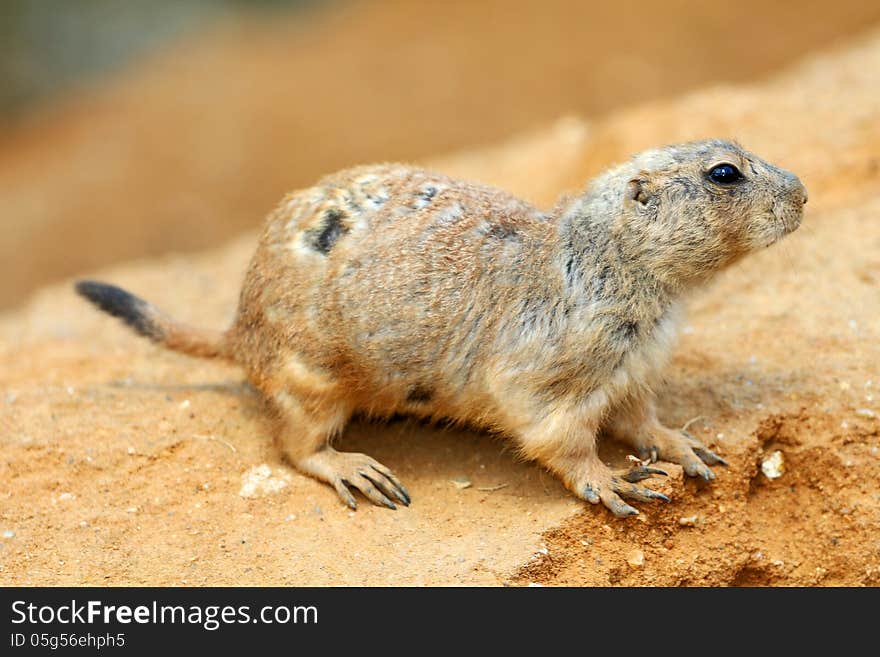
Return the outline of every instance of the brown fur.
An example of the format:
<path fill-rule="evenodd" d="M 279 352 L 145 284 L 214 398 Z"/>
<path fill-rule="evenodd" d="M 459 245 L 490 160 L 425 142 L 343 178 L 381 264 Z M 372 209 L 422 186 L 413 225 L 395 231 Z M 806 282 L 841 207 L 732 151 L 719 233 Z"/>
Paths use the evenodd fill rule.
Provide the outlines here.
<path fill-rule="evenodd" d="M 302 471 L 331 484 L 350 506 L 356 506 L 347 486 L 354 486 L 377 504 L 409 503 L 408 494 L 388 469 L 364 455 L 337 452 L 329 444 L 355 412 L 382 417 L 401 412 L 428 418 L 449 418 L 510 436 L 522 454 L 547 466 L 577 495 L 593 503 L 601 501 L 617 515 L 637 513 L 621 497 L 643 501 L 664 496 L 634 484 L 657 470 L 642 467 L 628 473 L 613 473 L 596 456 L 596 437 L 603 429 L 632 446 L 644 457 L 679 462 L 688 474 L 713 478 L 706 464 L 724 462 L 686 434 L 666 428 L 655 417 L 653 388 L 672 348 L 682 295 L 748 252 L 768 246 L 799 225 L 806 192 L 796 177 L 763 161 L 730 142 L 708 140 L 647 151 L 597 177 L 584 193 L 545 213 L 504 192 L 402 165 L 362 167 L 330 175 L 312 188 L 288 195 L 270 216 L 243 285 L 237 320 L 222 339 L 200 336 L 164 323 L 165 345 L 196 355 L 223 355 L 239 362 L 278 413 L 280 446 L 288 459 Z M 735 165 L 746 178 L 738 184 L 722 185 L 709 180 L 707 172 L 721 161 Z"/>

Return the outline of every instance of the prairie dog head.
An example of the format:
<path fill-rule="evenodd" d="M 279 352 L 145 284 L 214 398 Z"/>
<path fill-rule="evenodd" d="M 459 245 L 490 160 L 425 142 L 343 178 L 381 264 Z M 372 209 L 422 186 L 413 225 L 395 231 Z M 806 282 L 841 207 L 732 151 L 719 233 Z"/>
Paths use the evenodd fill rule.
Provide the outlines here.
<path fill-rule="evenodd" d="M 627 163 L 605 173 L 594 182 L 583 199 L 583 211 L 594 216 L 603 209 L 611 216 L 609 230 L 628 255 L 636 257 L 662 279 L 677 285 L 704 278 L 751 252 L 769 246 L 800 226 L 807 192 L 796 175 L 772 165 L 730 141 L 708 140 L 668 146 L 640 153 Z"/>

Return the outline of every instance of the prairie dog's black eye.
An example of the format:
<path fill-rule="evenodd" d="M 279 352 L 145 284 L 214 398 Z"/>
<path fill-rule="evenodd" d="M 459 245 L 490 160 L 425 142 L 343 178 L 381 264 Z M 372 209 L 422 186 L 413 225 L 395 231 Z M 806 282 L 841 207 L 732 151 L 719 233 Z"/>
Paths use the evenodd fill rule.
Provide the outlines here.
<path fill-rule="evenodd" d="M 713 167 L 707 174 L 710 180 L 719 184 L 731 184 L 739 181 L 743 179 L 741 172 L 734 165 L 727 163 L 722 163 Z"/>

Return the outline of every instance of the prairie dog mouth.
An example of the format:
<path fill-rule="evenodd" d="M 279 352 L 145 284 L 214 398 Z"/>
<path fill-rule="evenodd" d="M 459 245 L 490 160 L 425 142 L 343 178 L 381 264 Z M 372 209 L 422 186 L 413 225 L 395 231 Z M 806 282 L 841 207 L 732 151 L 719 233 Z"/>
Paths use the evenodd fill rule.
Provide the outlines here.
<path fill-rule="evenodd" d="M 802 219 L 802 213 L 796 212 L 789 212 L 784 214 L 775 212 L 769 212 L 766 217 L 764 227 L 760 231 L 761 238 L 759 238 L 760 248 L 766 248 L 781 240 L 794 231 L 799 227 Z"/>
<path fill-rule="evenodd" d="M 792 232 L 798 228 L 802 222 L 803 214 L 802 205 L 774 204 L 772 211 L 775 224 L 779 224 L 783 232 L 780 237 Z"/>

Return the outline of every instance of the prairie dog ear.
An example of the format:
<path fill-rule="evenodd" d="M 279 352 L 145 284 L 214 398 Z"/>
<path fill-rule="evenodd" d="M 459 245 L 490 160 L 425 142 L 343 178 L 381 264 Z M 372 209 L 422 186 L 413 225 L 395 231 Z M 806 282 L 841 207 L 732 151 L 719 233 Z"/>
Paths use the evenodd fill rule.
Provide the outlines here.
<path fill-rule="evenodd" d="M 627 184 L 625 199 L 628 202 L 636 202 L 643 206 L 647 205 L 655 195 L 654 187 L 649 178 L 647 172 L 642 172 L 631 179 Z"/>

